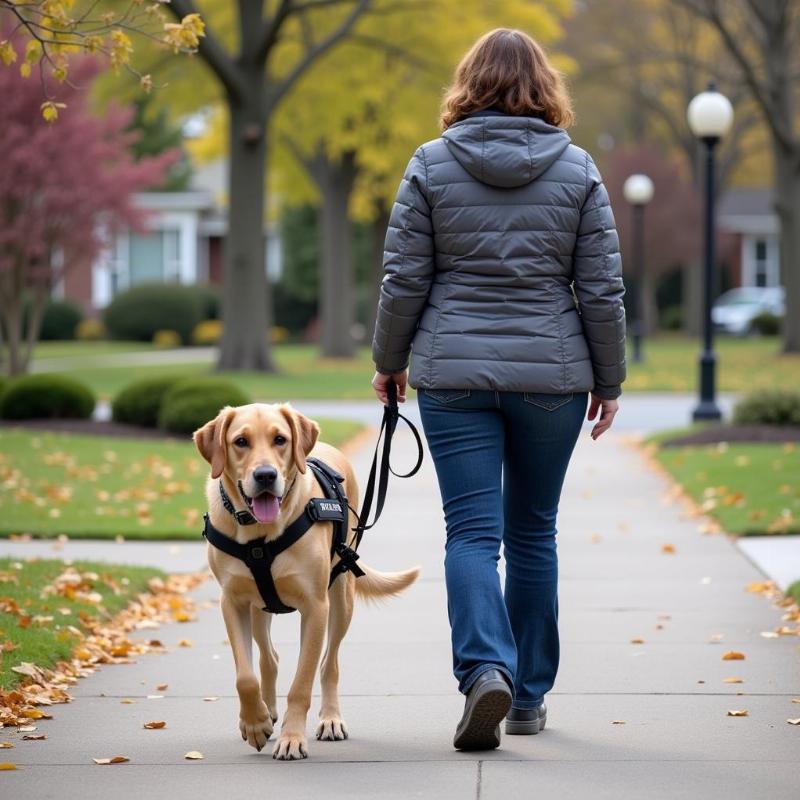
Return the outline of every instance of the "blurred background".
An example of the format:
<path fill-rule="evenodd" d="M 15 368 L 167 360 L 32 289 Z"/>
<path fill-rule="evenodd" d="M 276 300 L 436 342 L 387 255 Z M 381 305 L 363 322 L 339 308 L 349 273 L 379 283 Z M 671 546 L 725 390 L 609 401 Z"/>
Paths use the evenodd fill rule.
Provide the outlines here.
<path fill-rule="evenodd" d="M 372 394 L 370 344 L 390 207 L 407 163 L 419 144 L 437 137 L 440 100 L 460 58 L 478 37 L 496 27 L 521 28 L 540 42 L 567 79 L 577 116 L 569 135 L 597 161 L 610 193 L 623 253 L 628 329 L 628 377 L 612 431 L 592 443 L 585 423 L 567 480 L 560 526 L 566 675 L 554 697 L 554 729 L 538 739 L 531 780 L 546 781 L 545 759 L 555 757 L 554 788 L 589 783 L 597 796 L 637 796 L 646 773 L 649 795 L 738 796 L 796 797 L 796 638 L 800 624 L 800 0 L 0 0 L 0 722 L 22 767 L 47 762 L 59 768 L 21 773 L 29 796 L 109 796 L 111 790 L 79 769 L 97 754 L 154 766 L 218 752 L 224 727 L 235 720 L 230 670 L 212 582 L 190 595 L 206 574 L 201 530 L 207 469 L 190 436 L 226 404 L 289 401 L 321 424 L 323 440 L 346 448 L 363 486 L 382 410 Z M 467 790 L 433 753 L 450 744 L 442 729 L 452 701 L 441 551 L 445 530 L 430 460 L 413 482 L 392 481 L 390 503 L 365 557 L 378 569 L 423 562 L 425 581 L 390 611 L 361 610 L 345 676 L 380 729 L 358 725 L 352 759 L 410 760 L 377 785 L 409 795 L 448 782 L 453 796 L 487 796 L 493 777 L 521 780 L 509 763 L 489 764 Z M 57 709 L 45 733 L 34 733 L 43 705 L 66 702 L 78 676 L 150 650 L 165 655 L 88 680 L 85 700 Z M 141 774 L 186 792 L 185 771 L 146 768 L 115 772 L 114 797 L 141 797 Z M 150 698 L 165 709 L 166 740 L 141 730 Z M 396 440 L 397 470 L 413 457 L 413 439 L 402 429 Z M 245 749 L 234 735 L 221 763 L 238 763 Z M 333 772 L 313 773 L 329 794 Z M 341 786 L 367 786 L 361 771 Z M 418 420 L 412 391 L 403 412 Z M 171 683 L 181 704 L 163 695 Z"/>
<path fill-rule="evenodd" d="M 542 43 L 568 80 L 578 119 L 570 133 L 599 163 L 612 199 L 623 251 L 629 331 L 629 374 L 620 425 L 655 437 L 660 459 L 702 508 L 735 533 L 791 533 L 800 530 L 800 468 L 795 446 L 800 428 L 800 136 L 796 110 L 800 46 L 800 0 L 640 0 L 506 0 L 273 0 L 266 2 L 0 2 L 0 90 L 3 96 L 0 244 L 1 463 L 5 479 L 0 532 L 6 535 L 195 536 L 201 470 L 186 437 L 227 403 L 294 400 L 323 419 L 327 438 L 343 442 L 373 417 L 369 351 L 389 210 L 405 166 L 417 145 L 438 135 L 438 107 L 455 65 L 477 37 L 496 26 L 521 27 Z M 75 479 L 82 471 L 120 478 L 116 491 Z M 114 463 L 139 463 L 140 497 Z M 146 437 L 164 438 L 156 454 Z"/>

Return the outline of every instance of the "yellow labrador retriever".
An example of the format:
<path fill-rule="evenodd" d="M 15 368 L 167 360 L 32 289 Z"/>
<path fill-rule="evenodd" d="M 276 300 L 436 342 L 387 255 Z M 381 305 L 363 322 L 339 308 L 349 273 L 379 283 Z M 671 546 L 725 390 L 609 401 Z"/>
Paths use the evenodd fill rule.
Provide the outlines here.
<path fill-rule="evenodd" d="M 319 425 L 287 405 L 253 404 L 222 409 L 218 416 L 193 433 L 195 444 L 212 469 L 206 488 L 210 523 L 221 533 L 242 544 L 255 539 L 275 540 L 303 512 L 310 498 L 322 496 L 321 488 L 305 459 L 312 454 L 344 476 L 343 487 L 350 505 L 357 509 L 358 489 L 351 465 L 339 449 L 318 441 Z M 301 643 L 297 670 L 289 691 L 287 709 L 272 756 L 284 760 L 307 758 L 306 720 L 327 629 L 327 646 L 321 669 L 322 698 L 316 735 L 320 740 L 342 740 L 349 734 L 341 714 L 338 692 L 338 650 L 351 622 L 355 594 L 368 599 L 397 594 L 417 580 L 418 568 L 396 573 L 379 573 L 359 563 L 365 574 L 357 579 L 350 571 L 340 575 L 329 588 L 333 523 L 321 521 L 273 560 L 272 575 L 280 600 L 301 612 Z M 278 656 L 269 637 L 272 614 L 262 611 L 264 604 L 250 570 L 243 561 L 209 544 L 208 563 L 221 587 L 221 607 L 235 661 L 237 690 L 240 701 L 240 733 L 250 745 L 260 751 L 269 739 L 278 718 L 276 696 Z M 249 511 L 256 524 L 241 525 L 223 504 L 220 483 L 237 511 Z M 258 645 L 260 681 L 252 665 L 252 638 Z M 357 522 L 350 512 L 348 530 Z"/>

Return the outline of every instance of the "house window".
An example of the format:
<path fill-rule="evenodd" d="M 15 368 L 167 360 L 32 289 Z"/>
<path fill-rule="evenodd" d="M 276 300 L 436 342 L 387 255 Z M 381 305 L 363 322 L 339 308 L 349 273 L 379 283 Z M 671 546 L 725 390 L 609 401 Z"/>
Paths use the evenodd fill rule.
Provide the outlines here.
<path fill-rule="evenodd" d="M 131 233 L 129 237 L 128 270 L 130 285 L 152 282 L 170 282 L 179 280 L 181 263 L 179 231 L 175 228 L 145 233 Z"/>
<path fill-rule="evenodd" d="M 109 257 L 108 266 L 110 296 L 112 297 L 127 287 L 127 269 L 129 240 L 127 234 L 121 233 L 114 238 L 113 250 Z"/>
<path fill-rule="evenodd" d="M 179 231 L 175 229 L 170 229 L 162 231 L 164 247 L 164 280 L 178 282 L 180 278 L 181 268 L 180 243 Z"/>
<path fill-rule="evenodd" d="M 756 287 L 767 287 L 769 284 L 770 265 L 768 256 L 769 252 L 766 240 L 762 239 L 756 239 L 754 243 L 755 250 L 754 257 L 754 282 Z"/>

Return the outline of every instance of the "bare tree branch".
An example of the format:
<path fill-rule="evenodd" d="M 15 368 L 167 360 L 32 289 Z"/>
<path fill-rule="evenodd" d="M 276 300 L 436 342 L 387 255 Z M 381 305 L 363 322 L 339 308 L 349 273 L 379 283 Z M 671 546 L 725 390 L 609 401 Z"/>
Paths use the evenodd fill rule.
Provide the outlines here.
<path fill-rule="evenodd" d="M 427 70 L 433 67 L 431 63 L 417 57 L 405 49 L 390 42 L 366 34 L 354 33 L 348 38 L 354 43 L 363 45 L 368 48 L 375 50 L 381 50 L 390 55 L 395 56 L 420 69 Z"/>
<path fill-rule="evenodd" d="M 784 149 L 791 150 L 794 145 L 792 130 L 787 128 L 777 111 L 771 94 L 758 77 L 755 66 L 745 53 L 738 37 L 721 16 L 716 0 L 706 0 L 702 2 L 695 0 L 675 0 L 679 3 L 710 23 L 717 31 L 742 72 L 744 78 L 751 90 L 755 100 L 762 110 L 766 121 L 776 139 Z"/>
<path fill-rule="evenodd" d="M 289 150 L 300 165 L 302 165 L 310 174 L 312 160 L 305 155 L 297 144 L 294 138 L 285 134 L 283 134 L 280 138 L 285 147 Z"/>
<path fill-rule="evenodd" d="M 264 62 L 269 52 L 276 42 L 281 28 L 286 20 L 295 9 L 292 0 L 281 0 L 280 4 L 273 15 L 265 24 L 260 41 L 257 48 L 257 57 L 260 62 Z"/>
<path fill-rule="evenodd" d="M 198 50 L 199 54 L 217 76 L 229 95 L 241 100 L 246 90 L 243 78 L 231 56 L 212 32 L 206 27 L 205 36 L 200 38 Z M 166 6 L 176 19 L 180 20 L 188 14 L 199 13 L 191 0 L 172 0 Z"/>
<path fill-rule="evenodd" d="M 337 5 L 347 2 L 351 2 L 351 0 L 305 0 L 305 2 L 292 3 L 292 13 L 302 13 L 319 8 Z"/>
<path fill-rule="evenodd" d="M 298 61 L 286 77 L 268 90 L 267 105 L 273 108 L 288 92 L 311 64 L 340 41 L 347 36 L 358 19 L 370 4 L 370 0 L 358 0 L 354 7 L 338 28 L 311 47 L 306 52 Z"/>

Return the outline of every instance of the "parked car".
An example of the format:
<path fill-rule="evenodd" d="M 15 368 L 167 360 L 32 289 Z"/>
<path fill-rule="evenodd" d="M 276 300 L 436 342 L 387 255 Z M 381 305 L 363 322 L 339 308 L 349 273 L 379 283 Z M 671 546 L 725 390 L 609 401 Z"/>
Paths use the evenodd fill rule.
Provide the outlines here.
<path fill-rule="evenodd" d="M 781 318 L 785 315 L 785 293 L 782 287 L 743 287 L 730 290 L 722 294 L 712 306 L 712 319 L 715 329 L 736 335 L 747 335 L 753 332 L 752 325 L 753 319 L 762 313 L 769 313 Z"/>

